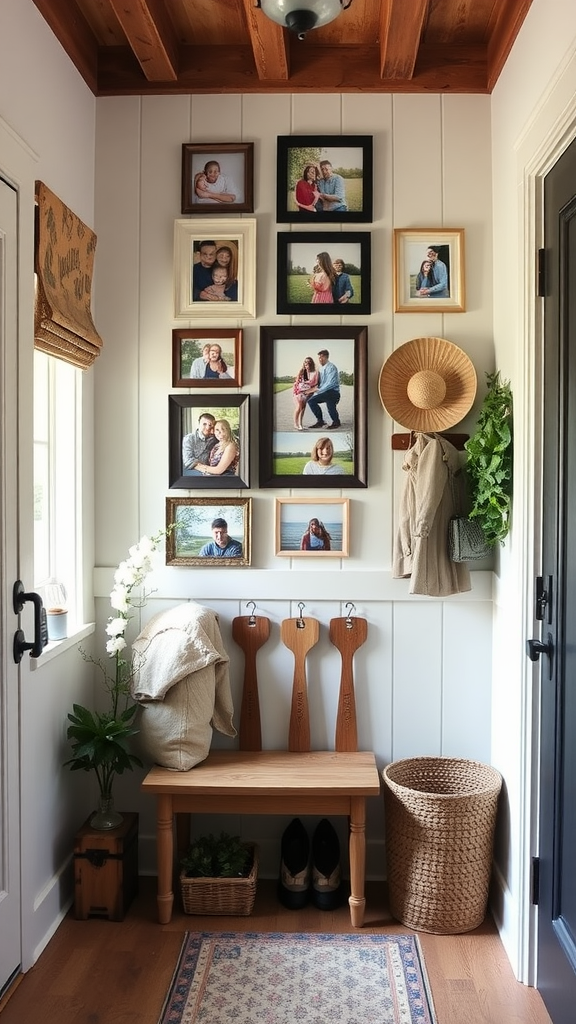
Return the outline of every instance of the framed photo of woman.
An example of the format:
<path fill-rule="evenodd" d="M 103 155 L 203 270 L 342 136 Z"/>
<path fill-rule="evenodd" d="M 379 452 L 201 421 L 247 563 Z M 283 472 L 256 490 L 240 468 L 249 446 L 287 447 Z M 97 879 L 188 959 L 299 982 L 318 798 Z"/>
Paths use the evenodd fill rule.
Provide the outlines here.
<path fill-rule="evenodd" d="M 373 205 L 372 188 L 373 136 L 305 136 L 279 136 L 277 143 L 277 221 L 281 223 L 313 221 L 319 225 L 330 222 L 371 222 Z"/>
<path fill-rule="evenodd" d="M 394 291 L 396 312 L 465 312 L 465 302 L 464 255 L 464 229 L 394 229 Z"/>
<path fill-rule="evenodd" d="M 174 231 L 174 315 L 176 319 L 213 320 L 255 316 L 255 254 L 256 222 L 254 218 L 232 220 L 202 220 L 201 224 L 193 220 L 185 219 L 176 220 Z"/>
<path fill-rule="evenodd" d="M 181 489 L 237 489 L 249 487 L 249 396 L 235 394 L 169 395 L 169 487 Z"/>
<path fill-rule="evenodd" d="M 267 327 L 260 328 L 260 365 L 259 440 L 260 488 L 358 488 L 367 486 L 367 327 L 338 327 L 323 329 L 311 327 Z"/>
<path fill-rule="evenodd" d="M 205 329 L 183 328 L 172 330 L 172 386 L 176 388 L 234 388 L 242 386 L 242 329 Z"/>
<path fill-rule="evenodd" d="M 278 232 L 277 239 L 277 313 L 312 315 L 350 315 L 369 314 L 371 310 L 371 267 L 370 232 L 294 232 Z"/>
<path fill-rule="evenodd" d="M 254 142 L 240 144 L 224 143 L 198 143 L 182 145 L 182 183 L 181 214 L 191 214 L 213 215 L 254 212 L 253 192 L 253 164 Z"/>
<path fill-rule="evenodd" d="M 276 498 L 275 554 L 279 556 L 294 557 L 349 557 L 349 498 L 326 498 L 303 499 L 293 498 Z"/>

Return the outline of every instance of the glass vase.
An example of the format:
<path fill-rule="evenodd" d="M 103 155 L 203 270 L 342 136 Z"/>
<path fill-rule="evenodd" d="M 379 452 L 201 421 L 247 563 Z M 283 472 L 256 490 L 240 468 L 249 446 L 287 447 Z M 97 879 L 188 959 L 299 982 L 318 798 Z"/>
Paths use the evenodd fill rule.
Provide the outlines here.
<path fill-rule="evenodd" d="M 90 820 L 90 826 L 96 830 L 107 830 L 115 828 L 121 824 L 123 820 L 122 815 L 114 809 L 114 798 L 110 795 L 101 795 L 99 799 L 98 809 L 93 815 Z"/>

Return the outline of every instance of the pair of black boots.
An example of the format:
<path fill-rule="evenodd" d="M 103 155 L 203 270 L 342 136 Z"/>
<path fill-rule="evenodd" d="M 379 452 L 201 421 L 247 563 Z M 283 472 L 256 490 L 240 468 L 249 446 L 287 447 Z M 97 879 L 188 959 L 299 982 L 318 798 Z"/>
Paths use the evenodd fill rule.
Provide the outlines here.
<path fill-rule="evenodd" d="M 326 818 L 321 820 L 314 831 L 311 844 L 305 828 L 299 818 L 295 818 L 285 830 L 282 837 L 280 875 L 278 883 L 278 898 L 283 905 L 290 909 L 301 909 L 311 900 L 321 910 L 334 910 L 343 903 L 344 893 L 341 877 L 339 840 L 334 828 Z"/>

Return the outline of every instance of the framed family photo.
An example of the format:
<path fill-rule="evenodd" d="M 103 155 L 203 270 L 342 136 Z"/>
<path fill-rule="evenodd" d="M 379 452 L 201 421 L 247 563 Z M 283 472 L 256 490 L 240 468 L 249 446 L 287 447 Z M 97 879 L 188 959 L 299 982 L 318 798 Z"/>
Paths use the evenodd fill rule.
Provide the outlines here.
<path fill-rule="evenodd" d="M 465 312 L 464 247 L 464 229 L 428 229 L 394 229 L 394 251 L 393 255 L 395 312 Z"/>
<path fill-rule="evenodd" d="M 362 315 L 371 313 L 371 253 L 369 232 L 279 232 L 277 236 L 277 313 L 313 315 Z"/>
<path fill-rule="evenodd" d="M 256 220 L 251 218 L 232 220 L 204 220 L 200 223 L 187 219 L 176 219 L 174 233 L 174 315 L 176 319 L 234 319 L 255 316 L 255 258 Z"/>
<path fill-rule="evenodd" d="M 276 556 L 301 557 L 349 557 L 349 498 L 325 498 L 305 499 L 291 498 L 276 498 L 275 535 L 275 552 Z"/>
<path fill-rule="evenodd" d="M 251 562 L 251 498 L 213 498 L 167 497 L 166 502 L 166 517 L 167 531 L 170 524 L 175 524 L 175 529 L 168 531 L 166 538 L 166 565 L 215 567 L 226 566 L 249 566 Z"/>
<path fill-rule="evenodd" d="M 182 175 L 181 214 L 224 214 L 254 212 L 253 190 L 253 164 L 254 144 L 204 143 L 182 144 Z"/>
<path fill-rule="evenodd" d="M 169 395 L 169 487 L 183 489 L 212 489 L 221 488 L 236 489 L 249 487 L 249 396 L 234 394 L 207 394 L 202 395 Z"/>
<path fill-rule="evenodd" d="M 260 328 L 259 483 L 261 488 L 359 488 L 367 486 L 367 327 L 338 327 L 323 329 L 308 327 L 267 327 Z"/>
<path fill-rule="evenodd" d="M 242 329 L 204 329 L 182 328 L 172 330 L 172 386 L 176 388 L 201 388 L 242 387 Z"/>
<path fill-rule="evenodd" d="M 279 136 L 277 142 L 277 221 L 281 223 L 300 221 L 331 222 L 371 222 L 373 206 L 372 188 L 373 146 L 372 136 L 305 136 Z"/>

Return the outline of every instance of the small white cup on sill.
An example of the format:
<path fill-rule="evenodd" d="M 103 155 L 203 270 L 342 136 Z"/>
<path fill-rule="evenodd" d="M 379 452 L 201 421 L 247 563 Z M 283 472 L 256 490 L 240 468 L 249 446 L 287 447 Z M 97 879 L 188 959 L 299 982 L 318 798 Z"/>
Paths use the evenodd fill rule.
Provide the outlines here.
<path fill-rule="evenodd" d="M 67 636 L 67 610 L 63 608 L 47 608 L 46 610 L 48 637 L 50 641 L 64 640 Z"/>

